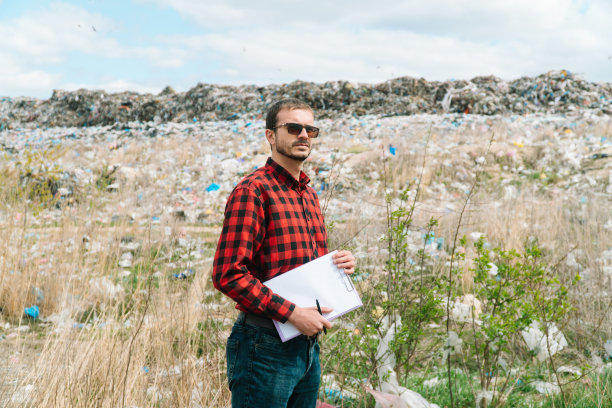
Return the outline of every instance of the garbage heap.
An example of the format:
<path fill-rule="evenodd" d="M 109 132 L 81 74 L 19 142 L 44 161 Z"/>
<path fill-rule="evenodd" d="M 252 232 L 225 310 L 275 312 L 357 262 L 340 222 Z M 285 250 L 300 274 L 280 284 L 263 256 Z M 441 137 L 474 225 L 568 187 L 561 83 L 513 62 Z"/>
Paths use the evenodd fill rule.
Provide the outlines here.
<path fill-rule="evenodd" d="M 231 120 L 239 118 L 259 119 L 271 103 L 283 97 L 297 97 L 312 105 L 320 116 L 333 118 L 339 115 L 385 115 L 392 116 L 422 113 L 456 113 L 490 115 L 507 115 L 537 113 L 550 114 L 564 114 L 579 110 L 590 110 L 597 114 L 612 114 L 612 84 L 590 82 L 573 73 L 561 69 L 533 77 L 524 77 L 511 81 L 505 81 L 493 76 L 479 76 L 470 80 L 430 81 L 408 77 L 401 77 L 377 84 L 355 84 L 345 81 L 331 81 L 320 84 L 298 80 L 288 84 L 228 86 L 224 85 L 199 84 L 186 92 L 178 93 L 168 86 L 157 95 L 128 92 L 110 94 L 103 91 L 81 89 L 73 92 L 55 90 L 48 101 L 25 97 L 0 99 L 0 129 L 23 127 L 75 127 L 135 122 L 189 122 Z"/>

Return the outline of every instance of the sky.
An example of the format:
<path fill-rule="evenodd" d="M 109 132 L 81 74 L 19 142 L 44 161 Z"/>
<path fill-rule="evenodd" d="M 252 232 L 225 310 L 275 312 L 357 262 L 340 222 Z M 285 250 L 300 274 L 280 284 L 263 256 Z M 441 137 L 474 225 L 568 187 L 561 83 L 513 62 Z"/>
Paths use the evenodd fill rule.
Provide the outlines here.
<path fill-rule="evenodd" d="M 594 82 L 612 82 L 612 0 L 312 0 L 306 1 L 284 0 L 80 0 L 49 1 L 39 0 L 0 0 L 0 96 L 49 98 L 54 90 L 99 89 L 109 92 L 130 91 L 157 93 L 168 85 L 178 91 L 185 91 L 199 83 L 228 84 L 278 84 L 301 80 L 321 83 L 333 80 L 345 80 L 357 83 L 377 83 L 401 76 L 409 76 L 434 80 L 467 79 L 482 75 L 493 75 L 509 80 L 525 76 L 534 76 L 553 70 L 566 69 Z"/>

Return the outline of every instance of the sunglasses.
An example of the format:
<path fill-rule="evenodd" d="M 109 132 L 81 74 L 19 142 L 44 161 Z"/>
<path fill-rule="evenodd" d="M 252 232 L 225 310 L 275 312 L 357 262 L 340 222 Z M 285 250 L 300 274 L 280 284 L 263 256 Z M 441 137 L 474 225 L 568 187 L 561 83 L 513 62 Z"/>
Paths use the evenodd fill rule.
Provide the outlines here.
<path fill-rule="evenodd" d="M 307 125 L 303 125 L 296 123 L 286 123 L 280 125 L 273 128 L 275 130 L 281 127 L 287 127 L 288 133 L 292 135 L 297 136 L 301 133 L 304 128 L 309 138 L 314 138 L 318 137 L 319 133 L 319 128 L 312 126 Z"/>

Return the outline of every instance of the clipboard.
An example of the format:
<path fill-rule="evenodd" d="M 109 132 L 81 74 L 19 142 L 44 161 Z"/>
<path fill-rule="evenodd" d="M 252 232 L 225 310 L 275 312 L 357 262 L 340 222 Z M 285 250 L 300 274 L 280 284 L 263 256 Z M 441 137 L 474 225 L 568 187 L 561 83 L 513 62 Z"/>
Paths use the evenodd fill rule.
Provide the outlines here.
<path fill-rule="evenodd" d="M 316 298 L 322 306 L 333 307 L 333 311 L 322 316 L 330 321 L 347 313 L 363 305 L 362 301 L 349 276 L 345 274 L 343 269 L 337 268 L 333 261 L 332 256 L 338 251 L 334 251 L 330 253 L 264 282 L 264 284 L 274 292 L 301 307 L 307 307 L 316 306 Z M 278 321 L 272 320 L 282 341 L 285 342 L 301 334 L 290 322 L 281 323 Z"/>

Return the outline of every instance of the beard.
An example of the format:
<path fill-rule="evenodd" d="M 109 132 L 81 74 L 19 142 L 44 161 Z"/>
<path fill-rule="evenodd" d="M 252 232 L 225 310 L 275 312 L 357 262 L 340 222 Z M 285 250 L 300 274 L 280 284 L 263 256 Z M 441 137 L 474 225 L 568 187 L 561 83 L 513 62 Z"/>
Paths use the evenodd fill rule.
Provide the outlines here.
<path fill-rule="evenodd" d="M 307 152 L 301 151 L 297 153 L 292 152 L 294 144 L 285 143 L 281 143 L 277 137 L 276 149 L 277 153 L 294 160 L 299 161 L 305 161 L 309 156 L 312 150 L 310 143 Z"/>

